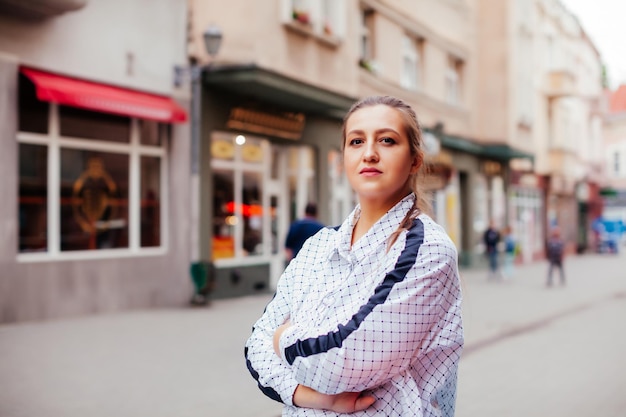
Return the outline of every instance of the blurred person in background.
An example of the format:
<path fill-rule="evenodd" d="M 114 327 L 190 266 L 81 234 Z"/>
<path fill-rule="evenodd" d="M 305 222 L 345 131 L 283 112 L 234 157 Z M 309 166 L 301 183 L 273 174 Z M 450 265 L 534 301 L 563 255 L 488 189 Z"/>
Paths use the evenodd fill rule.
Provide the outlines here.
<path fill-rule="evenodd" d="M 317 220 L 317 205 L 311 202 L 306 205 L 304 217 L 293 222 L 290 227 L 288 232 L 285 245 L 286 261 L 288 262 L 296 256 L 307 239 L 315 234 L 325 226 Z"/>
<path fill-rule="evenodd" d="M 464 340 L 461 315 L 461 294 L 456 248 L 444 230 L 428 216 L 428 200 L 417 184 L 423 160 L 421 131 L 413 109 L 401 100 L 386 96 L 371 96 L 354 104 L 343 122 L 343 163 L 348 179 L 360 202 L 339 228 L 325 228 L 307 241 L 280 278 L 275 296 L 254 326 L 245 348 L 247 366 L 262 392 L 270 398 L 284 403 L 283 416 L 338 416 L 347 413 L 354 416 L 454 416 L 458 364 Z"/>
<path fill-rule="evenodd" d="M 517 243 L 510 226 L 506 226 L 503 231 L 504 253 L 504 258 L 503 262 L 502 275 L 504 279 L 512 279 L 514 272 L 514 264 L 517 253 Z"/>
<path fill-rule="evenodd" d="M 547 243 L 547 255 L 549 266 L 547 280 L 547 286 L 552 287 L 552 275 L 555 268 L 559 270 L 561 285 L 565 285 L 565 275 L 563 267 L 564 252 L 565 248 L 565 243 L 561 236 L 560 230 L 558 226 L 554 226 L 550 232 L 550 236 Z"/>
<path fill-rule="evenodd" d="M 488 280 L 497 279 L 501 277 L 499 270 L 499 262 L 498 255 L 499 257 L 498 245 L 501 239 L 501 236 L 499 232 L 496 228 L 493 220 L 490 219 L 489 226 L 483 235 L 483 242 L 485 246 L 485 249 L 489 264 L 488 276 Z"/>

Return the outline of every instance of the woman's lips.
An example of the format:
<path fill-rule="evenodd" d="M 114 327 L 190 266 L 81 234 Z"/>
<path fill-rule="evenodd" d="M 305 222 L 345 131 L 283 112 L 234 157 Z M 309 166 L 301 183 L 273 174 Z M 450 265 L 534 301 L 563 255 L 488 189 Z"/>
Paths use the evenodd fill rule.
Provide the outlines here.
<path fill-rule="evenodd" d="M 379 170 L 374 168 L 365 168 L 360 171 L 361 176 L 362 175 L 369 176 L 377 175 L 382 173 L 383 172 Z"/>

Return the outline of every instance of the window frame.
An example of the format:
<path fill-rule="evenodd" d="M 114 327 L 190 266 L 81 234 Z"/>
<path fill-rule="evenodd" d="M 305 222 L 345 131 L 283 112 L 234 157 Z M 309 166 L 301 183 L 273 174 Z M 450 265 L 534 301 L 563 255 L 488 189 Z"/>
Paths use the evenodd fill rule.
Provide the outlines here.
<path fill-rule="evenodd" d="M 346 38 L 347 23 L 346 0 L 282 0 L 282 14 L 281 19 L 283 23 L 296 29 L 300 28 L 309 34 L 314 35 L 322 40 L 331 39 L 335 42 L 339 42 Z M 294 13 L 297 10 L 302 12 L 306 15 L 303 20 L 298 19 Z M 328 28 L 325 26 L 328 22 Z"/>
<path fill-rule="evenodd" d="M 216 130 L 211 133 L 211 144 L 224 138 L 231 139 L 240 134 L 246 138 L 246 142 L 253 141 L 257 143 L 264 156 L 260 162 L 246 162 L 242 156 L 242 147 L 233 143 L 233 154 L 232 159 L 219 159 L 212 156 L 210 164 L 213 171 L 224 171 L 232 173 L 233 181 L 233 200 L 235 208 L 234 215 L 238 221 L 233 225 L 234 229 L 233 239 L 234 251 L 233 256 L 228 258 L 214 258 L 213 263 L 218 267 L 230 267 L 240 265 L 254 265 L 267 263 L 276 254 L 272 254 L 271 241 L 271 218 L 266 215 L 262 215 L 262 249 L 260 253 L 246 255 L 243 248 L 244 230 L 243 212 L 241 212 L 243 192 L 243 174 L 256 174 L 261 176 L 262 193 L 261 206 L 264 213 L 270 209 L 270 191 L 267 185 L 271 180 L 271 168 L 270 161 L 271 143 L 267 138 L 246 133 L 237 133 L 220 130 Z"/>
<path fill-rule="evenodd" d="M 359 66 L 364 69 L 373 74 L 378 73 L 378 67 L 376 63 L 375 27 L 375 10 L 370 8 L 360 8 L 360 13 L 359 26 L 360 30 L 359 35 Z"/>
<path fill-rule="evenodd" d="M 457 106 L 462 104 L 463 97 L 462 90 L 462 81 L 463 79 L 462 74 L 464 62 L 461 59 L 454 56 L 449 56 L 447 62 L 445 73 L 445 102 L 451 105 Z"/>
<path fill-rule="evenodd" d="M 404 34 L 402 38 L 401 58 L 402 60 L 400 82 L 402 87 L 412 91 L 418 91 L 421 87 L 421 66 L 422 60 L 420 44 L 420 40 L 408 34 Z"/>
<path fill-rule="evenodd" d="M 49 102 L 48 129 L 47 134 L 18 131 L 16 141 L 20 144 L 29 144 L 47 147 L 48 160 L 47 175 L 48 198 L 47 203 L 47 250 L 40 252 L 17 252 L 17 262 L 31 262 L 106 259 L 112 258 L 162 255 L 167 252 L 169 245 L 169 198 L 169 188 L 168 184 L 169 172 L 167 146 L 170 138 L 165 138 L 160 146 L 142 145 L 139 127 L 139 119 L 131 117 L 130 138 L 128 143 L 113 142 L 104 140 L 60 136 L 60 116 L 59 105 Z M 89 250 L 61 251 L 60 185 L 61 169 L 60 161 L 61 149 L 73 149 L 125 154 L 129 156 L 128 203 L 129 244 L 127 248 L 118 248 Z M 142 156 L 160 157 L 160 246 L 141 247 L 141 226 L 140 165 Z"/>

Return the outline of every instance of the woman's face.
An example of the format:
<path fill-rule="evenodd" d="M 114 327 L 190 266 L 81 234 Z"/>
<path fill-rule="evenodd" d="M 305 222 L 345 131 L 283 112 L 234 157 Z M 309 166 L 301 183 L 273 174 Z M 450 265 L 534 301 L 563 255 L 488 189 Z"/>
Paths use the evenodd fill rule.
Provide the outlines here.
<path fill-rule="evenodd" d="M 419 165 L 417 157 L 411 155 L 409 143 L 402 115 L 400 111 L 385 105 L 377 105 L 362 108 L 356 111 L 349 117 L 346 123 L 346 134 L 344 150 L 344 166 L 348 180 L 359 197 L 359 201 L 368 200 L 375 201 L 392 206 L 405 196 L 410 191 L 409 176 L 417 172 Z"/>

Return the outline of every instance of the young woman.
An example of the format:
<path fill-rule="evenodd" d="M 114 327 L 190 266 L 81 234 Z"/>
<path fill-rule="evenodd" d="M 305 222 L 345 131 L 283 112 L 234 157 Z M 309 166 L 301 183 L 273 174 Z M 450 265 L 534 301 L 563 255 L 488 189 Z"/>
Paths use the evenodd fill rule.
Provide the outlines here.
<path fill-rule="evenodd" d="M 359 199 L 359 204 L 339 228 L 324 228 L 307 241 L 283 273 L 274 298 L 254 327 L 245 349 L 248 369 L 265 395 L 285 404 L 283 416 L 335 416 L 346 413 L 357 416 L 453 416 L 456 393 L 457 367 L 463 343 L 460 303 L 461 298 L 456 249 L 444 230 L 425 213 L 428 204 L 417 188 L 417 176 L 423 160 L 421 133 L 414 111 L 401 100 L 391 97 L 375 96 L 365 98 L 353 106 L 345 118 L 343 129 L 343 157 L 346 174 Z"/>

